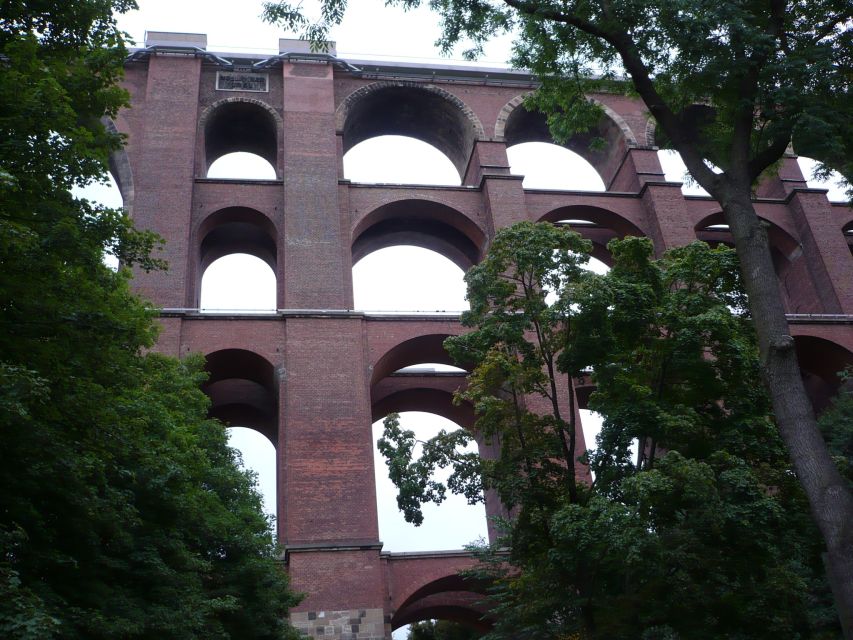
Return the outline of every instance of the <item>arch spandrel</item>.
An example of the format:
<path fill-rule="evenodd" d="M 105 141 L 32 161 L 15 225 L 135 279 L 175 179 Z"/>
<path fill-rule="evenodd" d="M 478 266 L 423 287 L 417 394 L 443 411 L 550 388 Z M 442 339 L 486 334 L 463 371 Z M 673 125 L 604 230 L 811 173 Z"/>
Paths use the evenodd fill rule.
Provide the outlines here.
<path fill-rule="evenodd" d="M 359 88 L 344 99 L 336 110 L 336 130 L 342 134 L 343 154 L 362 141 L 382 135 L 397 135 L 415 138 L 435 147 L 450 159 L 462 180 L 476 141 L 485 138 L 483 127 L 476 114 L 461 99 L 436 85 L 406 81 L 379 81 Z"/>

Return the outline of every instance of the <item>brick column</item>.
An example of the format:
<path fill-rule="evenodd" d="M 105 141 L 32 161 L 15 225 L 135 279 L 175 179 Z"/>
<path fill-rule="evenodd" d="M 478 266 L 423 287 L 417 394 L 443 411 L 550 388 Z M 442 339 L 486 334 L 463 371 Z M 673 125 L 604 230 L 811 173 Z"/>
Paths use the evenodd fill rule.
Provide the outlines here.
<path fill-rule="evenodd" d="M 284 309 L 342 309 L 351 295 L 350 285 L 349 239 L 338 202 L 338 156 L 335 130 L 333 69 L 331 65 L 305 62 L 283 63 L 283 105 L 284 261 Z"/>
<path fill-rule="evenodd" d="M 853 314 L 853 259 L 842 231 L 840 223 L 837 219 L 824 191 L 812 189 L 795 189 L 787 206 L 796 226 L 804 255 L 824 313 L 836 313 Z"/>
<path fill-rule="evenodd" d="M 134 165 L 135 196 L 133 212 L 136 228 L 154 231 L 168 241 L 161 256 L 169 262 L 169 270 L 145 273 L 137 268 L 134 273 L 134 291 L 163 307 L 182 307 L 191 305 L 188 279 L 190 220 L 191 216 L 199 91 L 200 60 L 192 57 L 155 56 L 149 58 L 144 100 L 145 116 L 135 142 L 138 156 Z"/>
<path fill-rule="evenodd" d="M 286 322 L 286 352 L 279 436 L 279 537 L 287 552 L 293 588 L 309 595 L 292 613 L 292 621 L 301 631 L 314 637 L 376 640 L 384 637 L 384 580 L 380 565 L 370 410 L 363 340 L 363 322 L 360 315 L 344 316 L 289 317 Z"/>
<path fill-rule="evenodd" d="M 498 229 L 527 219 L 525 199 L 522 183 L 523 177 L 511 175 L 504 142 L 476 141 L 465 177 L 464 184 L 481 185 L 485 212 L 487 217 L 490 235 Z"/>

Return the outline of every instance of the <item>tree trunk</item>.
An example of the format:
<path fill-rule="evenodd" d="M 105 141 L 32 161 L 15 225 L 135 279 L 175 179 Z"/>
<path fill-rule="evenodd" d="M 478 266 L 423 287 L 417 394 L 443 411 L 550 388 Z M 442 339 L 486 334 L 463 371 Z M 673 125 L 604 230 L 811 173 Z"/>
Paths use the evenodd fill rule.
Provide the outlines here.
<path fill-rule="evenodd" d="M 790 336 L 765 229 L 754 209 L 748 188 L 730 188 L 721 200 L 723 211 L 735 241 L 745 288 L 758 339 L 764 379 L 770 394 L 777 425 L 787 448 L 796 473 L 808 499 L 813 517 L 821 532 L 826 546 L 825 563 L 846 640 L 853 640 L 853 496 L 831 457 L 817 425 L 816 419 L 802 380 L 792 337 Z"/>

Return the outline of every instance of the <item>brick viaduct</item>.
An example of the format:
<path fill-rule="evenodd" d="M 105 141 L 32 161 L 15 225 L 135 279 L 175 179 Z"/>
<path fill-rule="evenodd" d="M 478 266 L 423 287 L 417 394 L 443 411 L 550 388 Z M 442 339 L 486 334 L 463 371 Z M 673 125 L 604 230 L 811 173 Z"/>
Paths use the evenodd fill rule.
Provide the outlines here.
<path fill-rule="evenodd" d="M 478 619 L 477 598 L 454 574 L 471 561 L 462 552 L 384 554 L 378 533 L 370 425 L 393 410 L 428 410 L 470 425 L 471 411 L 448 402 L 458 377 L 393 375 L 401 367 L 426 362 L 448 362 L 441 340 L 461 330 L 454 318 L 422 315 L 378 316 L 353 311 L 351 266 L 361 257 L 384 246 L 408 244 L 436 250 L 465 269 L 482 256 L 495 229 L 520 220 L 582 220 L 575 228 L 595 242 L 595 255 L 607 263 L 606 242 L 615 235 L 636 234 L 651 237 L 658 251 L 700 238 L 714 242 L 729 242 L 718 205 L 711 198 L 683 196 L 679 183 L 666 182 L 654 147 L 654 128 L 640 102 L 618 94 L 591 95 L 605 110 L 597 134 L 607 143 L 594 152 L 583 135 L 567 144 L 595 167 L 607 186 L 604 192 L 524 190 L 521 177 L 510 173 L 505 148 L 524 141 L 551 141 L 542 117 L 521 107 L 523 96 L 537 85 L 522 72 L 393 63 L 352 64 L 330 55 L 312 55 L 301 41 L 281 41 L 281 55 L 262 60 L 207 53 L 204 35 L 157 33 L 127 59 L 125 83 L 133 104 L 113 122 L 127 137 L 127 148 L 112 158 L 111 168 L 137 227 L 155 230 L 167 240 L 168 273 L 136 274 L 135 289 L 163 309 L 159 350 L 179 356 L 195 351 L 207 355 L 212 414 L 264 433 L 276 446 L 278 532 L 295 588 L 308 596 L 292 613 L 292 622 L 312 637 L 387 638 L 392 628 L 423 618 Z M 808 188 L 793 155 L 783 159 L 778 175 L 759 186 L 755 205 L 769 226 L 779 281 L 809 388 L 819 409 L 836 389 L 835 372 L 853 360 L 853 209 L 828 202 L 824 191 Z M 462 187 L 444 187 L 353 183 L 343 177 L 342 157 L 354 144 L 385 133 L 416 137 L 440 149 L 458 169 Z M 215 259 L 239 251 L 266 260 L 277 276 L 277 312 L 264 315 L 206 315 L 198 312 L 201 274 Z M 267 159 L 277 172 L 274 180 L 209 180 L 206 170 L 219 156 L 245 150 Z"/>

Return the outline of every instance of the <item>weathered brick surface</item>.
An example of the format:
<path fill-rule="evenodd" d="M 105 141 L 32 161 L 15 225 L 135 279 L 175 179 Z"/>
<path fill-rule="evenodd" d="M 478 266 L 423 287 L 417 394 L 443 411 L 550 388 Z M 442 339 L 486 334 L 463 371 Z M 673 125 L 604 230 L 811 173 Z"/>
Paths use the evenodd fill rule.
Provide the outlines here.
<path fill-rule="evenodd" d="M 651 236 L 658 252 L 698 238 L 730 244 L 726 231 L 705 229 L 722 221 L 719 205 L 709 198 L 683 196 L 677 185 L 666 184 L 654 147 L 654 128 L 640 102 L 624 95 L 592 95 L 606 111 L 598 132 L 608 141 L 604 151 L 591 153 L 581 137 L 568 146 L 589 157 L 608 185 L 607 192 L 525 190 L 508 169 L 506 138 L 518 139 L 523 98 L 535 85 L 522 75 L 499 79 L 479 72 L 418 74 L 412 70 L 371 67 L 359 75 L 329 64 L 280 62 L 268 69 L 269 92 L 218 91 L 215 84 L 217 65 L 193 56 L 151 55 L 128 65 L 125 81 L 133 107 L 115 118 L 116 127 L 128 135 L 122 187 L 137 225 L 163 235 L 169 272 L 138 275 L 133 286 L 155 304 L 167 308 L 197 307 L 205 261 L 237 246 L 266 260 L 276 271 L 278 313 L 264 316 L 206 316 L 177 309 L 164 314 L 158 350 L 175 355 L 206 353 L 213 377 L 209 388 L 222 414 L 254 423 L 277 443 L 279 533 L 295 588 L 309 595 L 291 616 L 295 625 L 314 638 L 380 639 L 395 625 L 427 615 L 475 611 L 454 573 L 472 562 L 463 554 L 379 554 L 370 421 L 396 409 L 434 410 L 468 426 L 474 421 L 469 408 L 449 404 L 456 377 L 391 375 L 400 368 L 423 362 L 450 362 L 440 343 L 463 330 L 454 317 L 381 317 L 345 312 L 353 306 L 351 264 L 377 248 L 405 241 L 438 250 L 463 267 L 480 259 L 496 229 L 518 220 L 589 220 L 596 225 L 580 231 L 596 243 L 596 255 L 607 262 L 606 241 L 619 235 L 636 234 Z M 757 188 L 756 211 L 765 218 L 788 311 L 818 315 L 798 317 L 792 327 L 810 392 L 820 409 L 838 385 L 833 373 L 853 356 L 853 295 L 853 257 L 843 230 L 853 224 L 849 207 L 829 204 L 821 192 L 808 189 L 794 158 L 784 158 L 777 175 Z M 342 156 L 355 137 L 397 132 L 358 106 L 381 95 L 404 95 L 405 104 L 382 107 L 408 132 L 447 147 L 465 186 L 357 185 L 343 179 Z M 207 179 L 207 133 L 219 109 L 238 102 L 264 120 L 275 138 L 266 145 L 278 177 L 265 181 Z M 496 444 L 479 443 L 484 455 L 497 455 Z M 490 495 L 488 513 L 502 513 L 499 503 Z M 527 119 L 533 138 L 542 138 L 536 122 Z M 579 406 L 585 406 L 589 385 L 578 391 Z M 459 141 L 448 137 L 449 130 L 462 132 Z M 433 106 L 419 114 L 420 103 Z"/>

